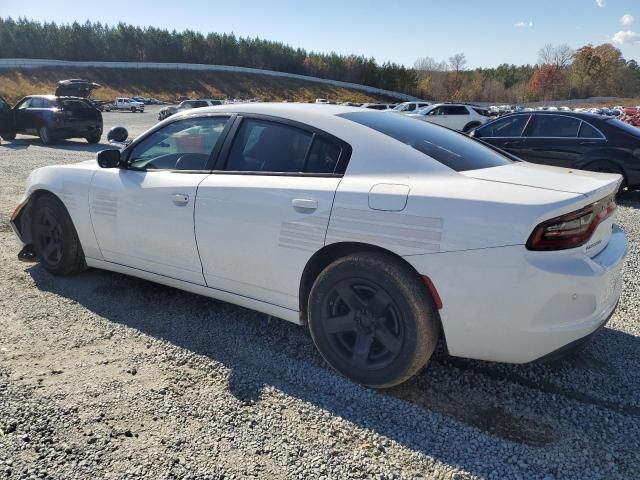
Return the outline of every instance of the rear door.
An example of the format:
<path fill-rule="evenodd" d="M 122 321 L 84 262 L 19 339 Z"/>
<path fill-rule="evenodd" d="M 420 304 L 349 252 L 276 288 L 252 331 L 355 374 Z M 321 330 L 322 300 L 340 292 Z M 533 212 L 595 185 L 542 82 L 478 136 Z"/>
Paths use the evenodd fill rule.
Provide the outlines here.
<path fill-rule="evenodd" d="M 233 137 L 225 147 L 224 160 L 217 170 L 200 184 L 195 211 L 196 237 L 207 286 L 298 311 L 299 285 L 302 271 L 312 255 L 323 246 L 335 192 L 350 155 L 350 147 L 336 138 L 307 126 L 282 120 L 247 115 L 237 120 Z"/>
<path fill-rule="evenodd" d="M 557 114 L 542 114 L 533 116 L 526 128 L 524 134 L 526 141 L 522 154 L 523 159 L 535 163 L 568 168 L 572 166 L 573 162 L 581 156 L 588 147 L 578 136 L 582 121 L 578 118 Z"/>

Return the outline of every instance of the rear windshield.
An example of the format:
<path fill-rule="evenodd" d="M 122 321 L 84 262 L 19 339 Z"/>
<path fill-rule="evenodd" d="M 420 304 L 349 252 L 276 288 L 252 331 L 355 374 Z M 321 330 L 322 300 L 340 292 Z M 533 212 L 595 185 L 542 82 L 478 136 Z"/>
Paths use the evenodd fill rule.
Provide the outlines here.
<path fill-rule="evenodd" d="M 466 171 L 506 165 L 513 163 L 509 158 L 465 135 L 442 127 L 401 115 L 372 112 L 351 112 L 337 115 L 338 116 L 365 126 L 384 134 L 417 150 L 456 171 Z"/>

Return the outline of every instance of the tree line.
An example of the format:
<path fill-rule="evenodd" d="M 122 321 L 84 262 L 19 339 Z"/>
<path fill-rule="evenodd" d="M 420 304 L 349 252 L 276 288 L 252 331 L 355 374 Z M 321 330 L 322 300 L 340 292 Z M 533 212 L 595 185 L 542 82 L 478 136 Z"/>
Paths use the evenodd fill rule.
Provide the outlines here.
<path fill-rule="evenodd" d="M 466 69 L 466 57 L 461 52 L 445 61 L 437 61 L 429 57 L 419 58 L 414 65 L 418 80 L 416 88 L 418 96 L 456 101 L 473 101 L 519 103 L 594 97 L 640 97 L 640 65 L 634 60 L 625 60 L 619 49 L 608 43 L 596 46 L 586 45 L 574 51 L 566 44 L 556 46 L 548 44 L 539 50 L 537 65 L 523 65 L 503 64 L 493 68 Z"/>
<path fill-rule="evenodd" d="M 206 35 L 190 30 L 180 32 L 150 27 L 143 28 L 123 23 L 111 26 L 96 22 L 61 24 L 50 22 L 42 23 L 25 19 L 0 18 L 0 58 L 39 58 L 78 61 L 111 61 L 189 63 L 214 64 L 258 68 L 356 83 L 401 92 L 411 92 L 417 83 L 416 72 L 399 64 L 387 62 L 380 65 L 373 59 L 364 56 L 314 53 L 277 42 L 254 38 L 237 37 L 233 34 L 210 33 Z"/>
<path fill-rule="evenodd" d="M 374 58 L 355 55 L 345 55 L 310 52 L 278 42 L 223 33 L 201 33 L 189 30 L 179 32 L 151 27 L 140 27 L 121 23 L 111 26 L 97 22 L 58 24 L 51 22 L 42 23 L 25 19 L 0 18 L 0 58 L 40 58 L 79 61 L 113 61 L 198 63 L 250 67 L 306 75 L 361 84 L 406 93 L 427 99 L 458 101 L 477 101 L 519 103 L 530 101 L 603 96 L 640 97 L 640 67 L 635 60 L 625 60 L 619 49 L 608 43 L 596 46 L 586 45 L 574 51 L 567 45 L 545 45 L 539 52 L 537 65 L 502 64 L 494 68 L 468 69 L 465 54 L 459 53 L 442 62 L 429 57 L 418 58 L 411 69 L 389 61 L 379 65 Z"/>

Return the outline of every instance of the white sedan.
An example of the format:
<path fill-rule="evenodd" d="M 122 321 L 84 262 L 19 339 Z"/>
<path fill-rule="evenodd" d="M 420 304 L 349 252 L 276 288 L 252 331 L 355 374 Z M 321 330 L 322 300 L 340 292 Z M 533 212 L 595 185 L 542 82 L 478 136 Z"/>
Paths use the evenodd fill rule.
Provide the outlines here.
<path fill-rule="evenodd" d="M 25 195 L 12 217 L 12 225 L 23 246 L 20 258 L 38 260 L 50 273 L 67 276 L 91 267 L 120 272 L 233 303 L 307 326 L 320 353 L 339 372 L 370 387 L 389 387 L 410 378 L 426 364 L 441 336 L 450 355 L 521 364 L 551 355 L 585 339 L 606 322 L 616 308 L 621 290 L 621 268 L 628 244 L 624 234 L 614 223 L 615 197 L 621 176 L 553 168 L 521 162 L 460 133 L 403 116 L 340 106 L 292 104 L 237 104 L 190 110 L 163 121 L 124 148 L 101 151 L 95 161 L 39 168 L 30 175 Z"/>

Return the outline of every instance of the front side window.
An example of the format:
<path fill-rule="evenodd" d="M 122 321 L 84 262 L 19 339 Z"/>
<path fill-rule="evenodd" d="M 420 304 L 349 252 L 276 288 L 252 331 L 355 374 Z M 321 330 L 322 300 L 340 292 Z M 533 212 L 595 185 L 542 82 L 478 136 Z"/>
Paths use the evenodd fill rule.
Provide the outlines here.
<path fill-rule="evenodd" d="M 410 104 L 408 105 L 407 106 L 406 111 L 414 111 L 416 109 L 416 105 L 414 104 Z"/>
<path fill-rule="evenodd" d="M 409 146 L 456 171 L 465 171 L 507 165 L 513 163 L 509 158 L 471 138 L 463 134 L 425 122 L 418 121 L 402 115 L 382 115 L 365 112 L 354 112 L 336 115 L 338 116 L 370 128 Z"/>
<path fill-rule="evenodd" d="M 227 163 L 226 170 L 231 171 L 276 172 L 303 172 L 307 152 L 311 143 L 312 134 L 304 130 L 288 125 L 256 119 L 244 119 L 234 141 Z"/>
<path fill-rule="evenodd" d="M 528 115 L 517 115 L 497 120 L 479 128 L 477 131 L 480 137 L 521 137 L 529 117 Z"/>
<path fill-rule="evenodd" d="M 533 125 L 527 128 L 528 132 L 525 136 L 532 137 L 563 138 L 575 138 L 578 134 L 578 130 L 580 126 L 581 120 L 571 117 L 556 115 L 535 115 L 532 119 Z"/>
<path fill-rule="evenodd" d="M 17 109 L 19 109 L 20 110 L 29 108 L 30 104 L 31 104 L 32 98 L 27 98 L 20 103 L 18 104 Z"/>
<path fill-rule="evenodd" d="M 440 106 L 434 108 L 425 114 L 428 115 L 436 116 L 439 115 L 446 115 L 447 111 L 445 106 Z"/>
<path fill-rule="evenodd" d="M 228 121 L 228 117 L 205 117 L 186 119 L 174 122 L 151 134 L 140 142 L 133 146 L 127 162 L 130 169 L 143 170 L 167 169 L 172 170 L 205 170 L 209 159 Z"/>

